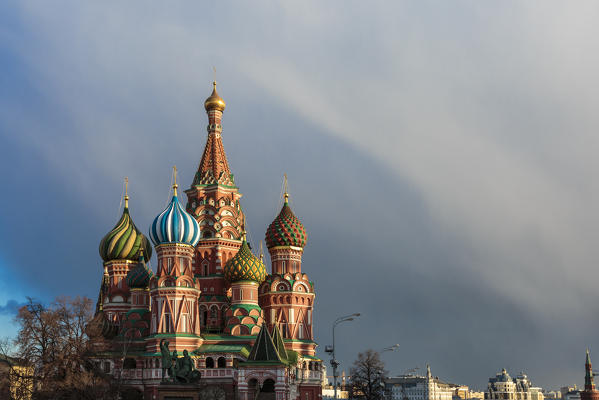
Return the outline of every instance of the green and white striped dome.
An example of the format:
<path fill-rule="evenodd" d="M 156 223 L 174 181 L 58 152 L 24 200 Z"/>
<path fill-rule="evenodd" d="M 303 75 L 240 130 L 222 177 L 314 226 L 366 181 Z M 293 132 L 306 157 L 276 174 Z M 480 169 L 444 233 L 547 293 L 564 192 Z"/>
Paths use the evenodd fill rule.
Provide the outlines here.
<path fill-rule="evenodd" d="M 133 222 L 130 216 L 128 207 L 126 204 L 122 215 L 115 227 L 101 240 L 99 248 L 100 255 L 105 262 L 113 260 L 122 260 L 139 261 L 140 250 L 143 246 L 145 257 L 150 260 L 152 253 L 152 248 L 148 240 L 138 229 Z"/>

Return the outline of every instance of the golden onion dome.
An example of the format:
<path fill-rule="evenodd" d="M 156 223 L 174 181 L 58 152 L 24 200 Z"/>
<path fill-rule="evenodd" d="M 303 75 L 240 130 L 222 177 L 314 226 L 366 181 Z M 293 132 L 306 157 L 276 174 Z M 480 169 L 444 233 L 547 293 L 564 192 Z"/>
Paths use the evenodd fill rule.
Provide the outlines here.
<path fill-rule="evenodd" d="M 224 100 L 220 97 L 216 89 L 216 81 L 214 81 L 213 84 L 213 91 L 211 95 L 206 99 L 205 103 L 205 107 L 206 111 L 215 110 L 224 111 L 226 104 Z"/>

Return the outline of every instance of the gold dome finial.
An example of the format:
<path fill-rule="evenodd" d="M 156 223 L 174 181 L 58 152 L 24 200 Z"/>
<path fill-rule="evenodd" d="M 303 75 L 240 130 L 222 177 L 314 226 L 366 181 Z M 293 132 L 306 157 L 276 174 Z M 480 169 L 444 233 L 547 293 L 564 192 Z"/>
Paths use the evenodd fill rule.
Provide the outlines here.
<path fill-rule="evenodd" d="M 128 177 L 125 177 L 125 181 L 124 179 L 125 185 L 125 197 L 124 195 L 125 204 L 124 208 L 128 209 L 128 203 L 129 199 L 128 192 Z"/>
<path fill-rule="evenodd" d="M 205 103 L 205 107 L 206 111 L 217 110 L 223 112 L 226 106 L 225 102 L 219 95 L 216 89 L 217 82 L 214 79 L 213 84 L 213 90 L 211 96 L 206 99 Z"/>
<path fill-rule="evenodd" d="M 263 262 L 264 257 L 262 241 L 260 241 L 259 246 L 259 257 L 261 262 Z"/>
<path fill-rule="evenodd" d="M 176 166 L 173 166 L 173 171 L 174 183 L 172 187 L 173 187 L 174 194 L 172 195 L 176 196 L 178 195 L 177 192 L 178 185 L 177 182 L 177 170 Z"/>

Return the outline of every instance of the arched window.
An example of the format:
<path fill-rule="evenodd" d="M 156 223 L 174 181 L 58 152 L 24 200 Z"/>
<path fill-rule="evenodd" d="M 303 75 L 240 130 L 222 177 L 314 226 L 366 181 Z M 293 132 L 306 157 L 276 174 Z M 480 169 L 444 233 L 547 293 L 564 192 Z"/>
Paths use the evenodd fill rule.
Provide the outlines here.
<path fill-rule="evenodd" d="M 136 367 L 136 363 L 135 359 L 131 358 L 125 358 L 124 362 L 123 363 L 123 369 L 135 369 Z"/>
<path fill-rule="evenodd" d="M 217 367 L 220 368 L 226 368 L 226 361 L 224 357 L 219 357 L 217 361 Z"/>
<path fill-rule="evenodd" d="M 203 275 L 206 276 L 209 274 L 209 267 L 207 263 L 205 264 L 203 264 Z"/>
<path fill-rule="evenodd" d="M 184 273 L 185 268 L 186 264 L 185 259 L 184 257 L 179 257 L 179 275 L 183 275 Z"/>
<path fill-rule="evenodd" d="M 252 378 L 248 383 L 248 390 L 249 398 L 251 399 L 255 398 L 256 392 L 258 392 L 260 388 L 259 383 L 256 378 Z"/>
<path fill-rule="evenodd" d="M 167 260 L 167 273 L 171 275 L 173 263 L 173 259 L 170 257 L 168 257 Z"/>
<path fill-rule="evenodd" d="M 266 379 L 263 384 L 262 387 L 261 392 L 268 393 L 274 393 L 275 389 L 275 382 L 271 379 Z"/>
<path fill-rule="evenodd" d="M 216 306 L 212 306 L 210 309 L 210 318 L 215 319 L 219 318 L 218 317 L 218 311 Z"/>
<path fill-rule="evenodd" d="M 206 368 L 214 368 L 214 361 L 212 357 L 207 357 L 206 360 Z"/>
<path fill-rule="evenodd" d="M 164 315 L 163 328 L 163 332 L 166 333 L 170 333 L 171 331 L 171 314 L 169 313 L 165 313 Z"/>
<path fill-rule="evenodd" d="M 203 234 L 203 238 L 211 238 L 212 236 L 212 232 L 208 231 L 205 231 Z"/>

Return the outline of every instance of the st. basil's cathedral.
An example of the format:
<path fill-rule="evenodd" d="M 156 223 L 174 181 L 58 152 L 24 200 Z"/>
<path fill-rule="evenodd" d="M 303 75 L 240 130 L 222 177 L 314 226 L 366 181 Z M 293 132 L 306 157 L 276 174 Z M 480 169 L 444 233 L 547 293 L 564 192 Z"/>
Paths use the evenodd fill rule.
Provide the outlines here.
<path fill-rule="evenodd" d="M 215 82 L 214 89 L 205 102 L 208 121 L 206 146 L 191 186 L 184 192 L 187 198 L 185 206 L 181 203 L 176 177 L 171 202 L 154 220 L 148 230 L 153 245 L 132 221 L 126 190 L 123 213 L 116 225 L 100 242 L 99 250 L 104 269 L 95 315 L 86 330 L 93 344 L 97 362 L 106 372 L 121 380 L 122 386 L 138 392 L 146 399 L 237 399 L 316 400 L 321 397 L 322 361 L 316 357 L 313 330 L 314 284 L 302 270 L 302 254 L 307 241 L 306 230 L 290 208 L 286 189 L 282 210 L 266 230 L 265 239 L 271 262 L 271 273 L 267 273 L 261 247 L 259 256 L 255 255 L 246 239 L 245 218 L 240 201 L 241 195 L 230 170 L 223 146 L 221 122 L 226 102 L 218 95 Z M 191 369 L 201 379 L 191 382 L 182 371 Z M 147 266 L 154 250 L 157 256 L 156 272 Z M 177 374 L 177 361 L 188 360 L 180 369 Z"/>

